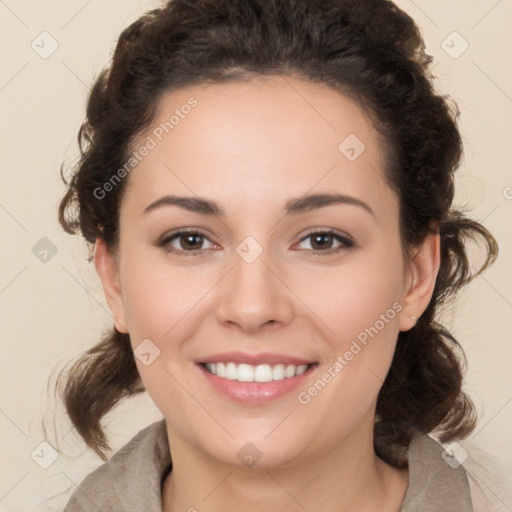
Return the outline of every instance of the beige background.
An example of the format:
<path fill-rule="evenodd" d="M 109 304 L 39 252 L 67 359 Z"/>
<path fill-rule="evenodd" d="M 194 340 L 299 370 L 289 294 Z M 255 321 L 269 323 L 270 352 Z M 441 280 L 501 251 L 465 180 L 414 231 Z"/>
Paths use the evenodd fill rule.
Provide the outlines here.
<path fill-rule="evenodd" d="M 47 399 L 47 383 L 51 373 L 94 343 L 103 327 L 110 326 L 110 319 L 93 265 L 87 265 L 84 243 L 64 233 L 57 221 L 57 206 L 65 188 L 58 177 L 61 161 L 71 163 L 78 155 L 76 136 L 84 115 L 86 95 L 93 78 L 108 61 L 120 30 L 157 3 L 139 0 L 30 2 L 18 0 L 1 0 L 0 5 L 1 55 L 0 102 L 1 150 L 0 226 L 2 237 L 0 255 L 0 335 L 2 342 L 0 416 L 2 467 L 0 482 L 0 510 L 61 510 L 77 483 L 102 461 L 86 450 L 55 402 Z M 460 125 L 465 144 L 465 159 L 458 173 L 457 203 L 466 202 L 473 208 L 473 216 L 491 230 L 500 243 L 501 253 L 495 265 L 466 289 L 453 315 L 446 314 L 448 323 L 466 351 L 469 365 L 466 386 L 477 405 L 482 419 L 470 439 L 459 443 L 470 453 L 465 465 L 478 475 L 494 472 L 494 465 L 481 450 L 496 458 L 512 472 L 512 443 L 511 438 L 512 406 L 510 321 L 512 317 L 512 143 L 512 74 L 510 65 L 512 50 L 512 2 L 508 0 L 399 0 L 397 4 L 413 16 L 422 29 L 429 51 L 435 56 L 439 90 L 454 97 L 461 110 Z M 107 419 L 114 449 L 119 448 L 144 427 L 162 416 L 145 394 L 121 405 Z M 59 43 L 56 51 L 44 60 L 30 46 L 44 30 Z M 58 252 L 45 263 L 34 255 L 31 248 L 43 237 L 50 238 Z M 51 462 L 51 449 L 39 444 L 46 439 L 40 425 L 46 412 L 49 443 L 66 451 L 44 470 L 35 460 Z M 512 510 L 512 502 L 502 489 L 492 489 L 506 510 Z M 470 46 L 457 58 L 453 58 L 464 46 L 464 39 Z M 57 406 L 55 434 L 51 411 Z M 60 497 L 44 502 L 60 492 Z"/>

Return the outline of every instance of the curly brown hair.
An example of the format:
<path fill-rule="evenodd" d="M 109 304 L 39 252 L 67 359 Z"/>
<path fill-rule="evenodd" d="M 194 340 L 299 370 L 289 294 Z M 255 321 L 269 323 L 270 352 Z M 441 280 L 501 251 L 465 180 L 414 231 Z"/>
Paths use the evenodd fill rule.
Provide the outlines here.
<path fill-rule="evenodd" d="M 462 144 L 457 125 L 458 109 L 450 99 L 435 92 L 430 67 L 432 57 L 425 52 L 425 44 L 414 21 L 389 0 L 171 0 L 161 7 L 144 14 L 121 33 L 110 66 L 100 72 L 88 96 L 86 119 L 78 134 L 80 157 L 68 182 L 60 170 L 67 189 L 59 207 L 59 221 L 67 233 L 81 233 L 90 247 L 89 262 L 97 236 L 104 239 L 108 248 L 115 251 L 118 241 L 119 209 L 128 177 L 101 199 L 95 192 L 128 160 L 131 142 L 154 120 L 157 103 L 162 94 L 189 85 L 245 80 L 255 76 L 276 74 L 291 75 L 329 86 L 353 99 L 367 114 L 382 137 L 387 160 L 386 180 L 399 196 L 401 243 L 407 255 L 431 233 L 440 232 L 441 260 L 435 288 L 428 307 L 411 330 L 399 333 L 392 365 L 378 396 L 374 440 L 376 454 L 396 468 L 406 466 L 405 451 L 414 433 L 436 432 L 442 442 L 467 437 L 476 426 L 475 406 L 461 388 L 466 361 L 463 350 L 449 331 L 436 320 L 436 314 L 458 291 L 497 259 L 498 243 L 484 226 L 466 217 L 461 209 L 451 209 L 454 195 L 454 174 L 461 161 Z M 112 329 L 75 361 L 70 370 L 61 372 L 56 385 L 71 421 L 82 438 L 104 461 L 109 447 L 100 420 L 123 399 L 145 390 L 135 364 L 129 336 Z M 486 258 L 479 270 L 472 273 L 467 251 L 467 240 L 485 242 Z"/>

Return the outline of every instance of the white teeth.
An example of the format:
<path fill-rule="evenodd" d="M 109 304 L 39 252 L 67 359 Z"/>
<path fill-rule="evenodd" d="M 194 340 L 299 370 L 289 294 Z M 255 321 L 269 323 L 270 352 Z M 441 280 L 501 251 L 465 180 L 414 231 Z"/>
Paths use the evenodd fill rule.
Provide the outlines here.
<path fill-rule="evenodd" d="M 302 374 L 306 371 L 307 367 L 307 365 L 302 365 L 298 367 L 297 368 L 295 375 L 298 376 Z"/>
<path fill-rule="evenodd" d="M 271 366 L 266 364 L 262 364 L 257 366 L 254 373 L 254 381 L 259 382 L 268 382 L 272 381 L 272 370 Z"/>
<path fill-rule="evenodd" d="M 246 364 L 240 364 L 238 365 L 237 374 L 237 380 L 241 382 L 253 382 L 254 380 L 254 367 L 250 365 Z M 212 367 L 215 367 L 215 364 L 213 364 Z"/>
<path fill-rule="evenodd" d="M 272 380 L 281 380 L 285 378 L 285 366 L 282 364 L 276 364 L 272 369 Z"/>
<path fill-rule="evenodd" d="M 293 377 L 295 374 L 296 369 L 294 365 L 287 365 L 285 369 L 285 377 L 288 378 Z"/>
<path fill-rule="evenodd" d="M 237 378 L 237 367 L 234 363 L 230 362 L 228 363 L 227 363 L 224 377 L 231 380 L 236 380 Z"/>
<path fill-rule="evenodd" d="M 267 364 L 263 364 L 255 366 L 243 363 L 238 365 L 233 362 L 225 363 L 209 363 L 205 364 L 205 368 L 211 373 L 220 377 L 241 382 L 263 382 L 277 381 L 302 375 L 307 369 L 309 365 L 302 365 L 298 366 L 292 365 L 277 364 L 273 366 Z"/>

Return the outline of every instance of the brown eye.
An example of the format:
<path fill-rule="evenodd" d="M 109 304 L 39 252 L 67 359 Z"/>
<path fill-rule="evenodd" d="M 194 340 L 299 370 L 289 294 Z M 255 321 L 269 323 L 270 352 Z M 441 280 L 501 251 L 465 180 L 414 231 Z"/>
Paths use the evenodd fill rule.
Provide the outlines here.
<path fill-rule="evenodd" d="M 186 233 L 188 234 L 183 234 L 179 235 L 178 240 L 182 248 L 186 250 L 196 250 L 201 248 L 203 241 L 202 235 L 198 234 L 192 234 Z"/>
<path fill-rule="evenodd" d="M 331 253 L 352 248 L 355 244 L 350 240 L 332 231 L 317 231 L 309 233 L 309 234 L 301 239 L 301 243 L 309 239 L 310 241 L 310 247 L 305 250 L 310 251 L 320 253 Z M 334 247 L 333 246 L 337 241 L 338 245 Z"/>
<path fill-rule="evenodd" d="M 195 231 L 190 230 L 186 231 L 181 231 L 166 235 L 158 242 L 158 246 L 163 248 L 167 251 L 180 255 L 195 255 L 206 250 L 203 246 L 204 242 L 207 241 L 211 242 L 205 234 Z"/>
<path fill-rule="evenodd" d="M 330 234 L 324 234 L 320 233 L 316 234 L 310 236 L 311 240 L 311 245 L 313 249 L 317 250 L 328 249 L 332 246 L 334 241 L 334 237 Z"/>

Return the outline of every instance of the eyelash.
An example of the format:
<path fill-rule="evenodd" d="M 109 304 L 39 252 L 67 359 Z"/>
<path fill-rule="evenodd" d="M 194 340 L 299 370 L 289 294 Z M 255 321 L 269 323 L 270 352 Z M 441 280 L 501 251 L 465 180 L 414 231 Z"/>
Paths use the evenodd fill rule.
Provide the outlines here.
<path fill-rule="evenodd" d="M 304 241 L 314 235 L 330 235 L 343 245 L 333 249 L 323 250 L 307 249 L 305 250 L 315 256 L 331 255 L 342 251 L 346 251 L 354 248 L 356 244 L 347 238 L 339 234 L 334 230 L 317 230 L 310 231 L 310 232 L 300 239 L 299 243 Z M 166 252 L 175 254 L 178 256 L 190 256 L 203 255 L 205 251 L 201 249 L 199 250 L 188 251 L 177 249 L 169 245 L 171 241 L 183 235 L 191 234 L 198 235 L 209 240 L 209 238 L 203 233 L 194 229 L 187 229 L 165 235 L 157 242 L 157 246 L 163 248 Z"/>

